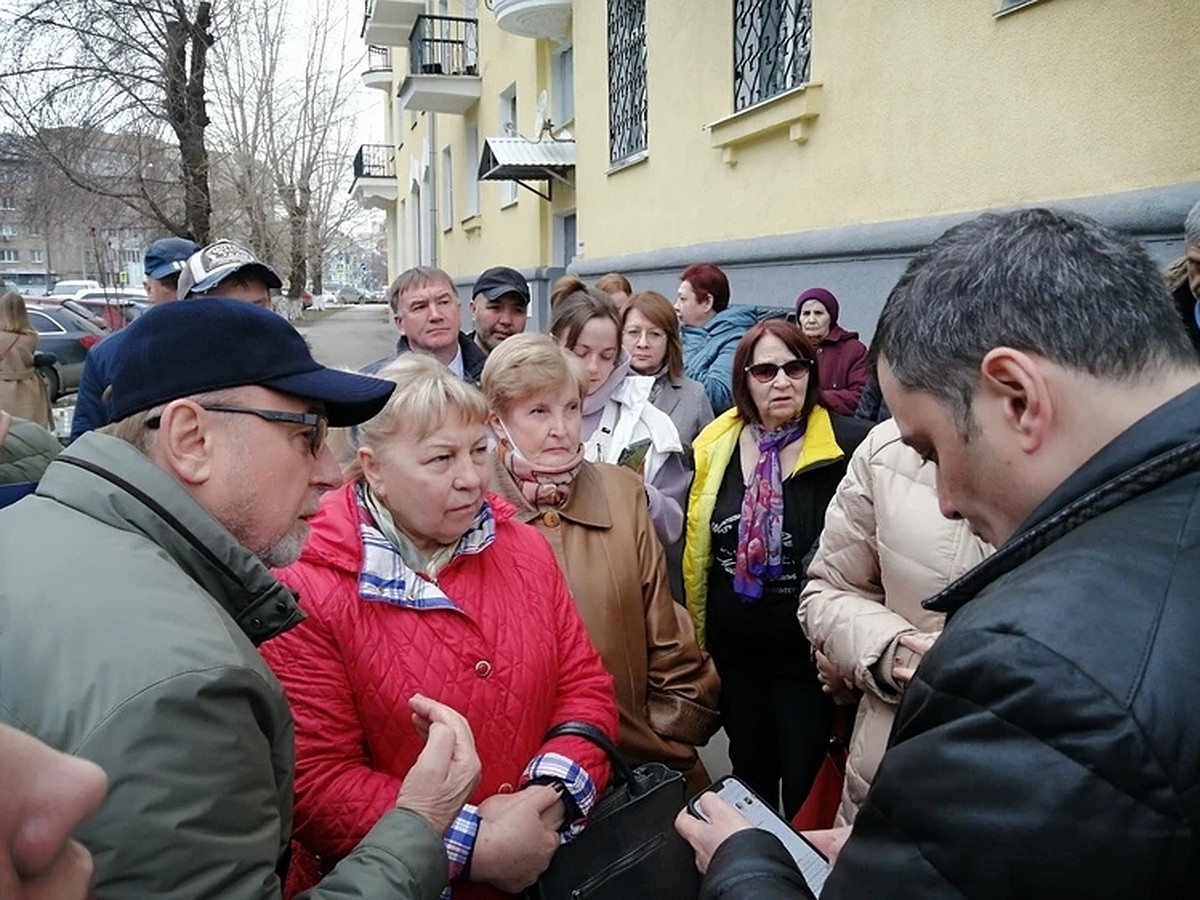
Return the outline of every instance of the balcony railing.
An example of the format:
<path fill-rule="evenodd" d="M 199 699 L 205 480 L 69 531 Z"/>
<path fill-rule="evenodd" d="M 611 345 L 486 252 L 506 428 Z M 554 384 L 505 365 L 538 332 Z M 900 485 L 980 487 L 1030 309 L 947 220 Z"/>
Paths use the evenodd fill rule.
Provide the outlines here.
<path fill-rule="evenodd" d="M 390 72 L 392 67 L 390 49 L 386 47 L 371 46 L 368 48 L 367 67 L 367 72 Z"/>
<path fill-rule="evenodd" d="M 389 145 L 368 144 L 360 147 L 354 159 L 354 179 L 369 178 L 395 178 L 395 150 Z"/>
<path fill-rule="evenodd" d="M 479 44 L 478 39 L 478 20 L 474 18 L 423 15 L 418 17 L 410 35 L 410 72 L 414 75 L 478 75 Z"/>

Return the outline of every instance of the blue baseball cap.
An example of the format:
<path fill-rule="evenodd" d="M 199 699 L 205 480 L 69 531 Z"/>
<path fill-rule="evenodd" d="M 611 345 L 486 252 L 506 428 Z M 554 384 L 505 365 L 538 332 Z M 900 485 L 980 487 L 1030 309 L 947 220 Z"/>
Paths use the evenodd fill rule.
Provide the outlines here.
<path fill-rule="evenodd" d="M 112 360 L 110 421 L 118 421 L 133 414 L 180 398 L 242 386 L 255 385 L 323 403 L 330 426 L 341 427 L 359 424 L 373 417 L 382 409 L 395 387 L 394 382 L 325 367 L 314 360 L 304 339 L 282 316 L 243 301 L 213 297 L 197 302 L 161 304 L 145 312 L 124 329 L 120 351 Z"/>
<path fill-rule="evenodd" d="M 155 241 L 148 246 L 144 255 L 144 271 L 148 277 L 159 279 L 181 271 L 189 257 L 200 250 L 199 244 L 183 238 L 171 237 Z"/>

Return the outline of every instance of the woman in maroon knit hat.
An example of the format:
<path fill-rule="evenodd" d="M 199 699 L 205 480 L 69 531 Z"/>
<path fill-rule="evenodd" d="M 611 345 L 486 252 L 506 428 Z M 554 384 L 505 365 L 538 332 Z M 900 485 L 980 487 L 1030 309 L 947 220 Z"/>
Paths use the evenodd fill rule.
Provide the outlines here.
<path fill-rule="evenodd" d="M 797 321 L 805 335 L 816 348 L 822 404 L 832 411 L 844 415 L 852 416 L 868 379 L 867 348 L 858 338 L 857 332 L 845 330 L 838 325 L 839 306 L 836 297 L 825 288 L 811 288 L 802 293 L 796 301 Z"/>

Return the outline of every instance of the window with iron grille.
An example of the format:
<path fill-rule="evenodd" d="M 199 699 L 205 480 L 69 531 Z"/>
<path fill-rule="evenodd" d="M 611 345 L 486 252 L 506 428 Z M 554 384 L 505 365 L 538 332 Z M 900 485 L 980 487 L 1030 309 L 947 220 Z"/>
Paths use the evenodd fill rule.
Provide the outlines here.
<path fill-rule="evenodd" d="M 615 163 L 625 160 L 647 149 L 647 101 L 645 0 L 608 0 L 609 120 L 610 162 Z"/>
<path fill-rule="evenodd" d="M 734 89 L 735 111 L 744 109 L 807 82 L 810 76 L 812 0 L 734 0 Z"/>

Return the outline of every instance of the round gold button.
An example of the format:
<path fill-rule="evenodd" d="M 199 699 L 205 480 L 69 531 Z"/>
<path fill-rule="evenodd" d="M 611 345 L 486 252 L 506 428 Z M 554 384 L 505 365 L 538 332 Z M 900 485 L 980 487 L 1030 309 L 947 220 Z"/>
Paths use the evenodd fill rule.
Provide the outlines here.
<path fill-rule="evenodd" d="M 547 512 L 543 516 L 543 522 L 549 527 L 555 528 L 559 526 L 560 522 L 560 515 L 555 511 L 552 510 Z"/>

